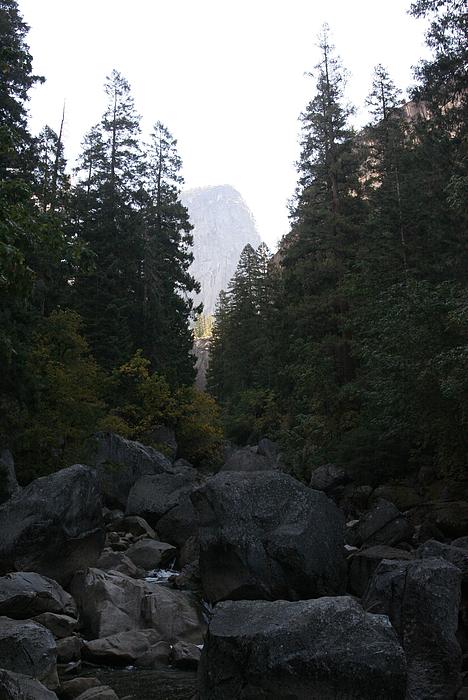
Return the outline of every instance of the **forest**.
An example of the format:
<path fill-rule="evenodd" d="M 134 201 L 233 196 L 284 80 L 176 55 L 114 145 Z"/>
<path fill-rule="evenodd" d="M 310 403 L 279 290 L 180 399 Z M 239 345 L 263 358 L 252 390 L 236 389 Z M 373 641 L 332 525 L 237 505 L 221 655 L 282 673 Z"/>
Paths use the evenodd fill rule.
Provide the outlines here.
<path fill-rule="evenodd" d="M 404 103 L 387 67 L 376 65 L 367 103 L 373 120 L 359 132 L 350 127 L 353 109 L 343 97 L 346 75 L 326 26 L 320 37 L 321 60 L 311 75 L 315 84 L 312 98 L 301 115 L 302 135 L 297 187 L 290 205 L 291 228 L 272 257 L 266 248 L 245 247 L 231 285 L 218 301 L 209 372 L 209 389 L 222 406 L 227 434 L 237 442 L 254 442 L 265 434 L 280 440 L 288 467 L 298 478 L 307 480 L 314 468 L 326 463 L 339 464 L 363 482 L 378 484 L 392 477 L 415 476 L 420 468 L 428 468 L 441 478 L 466 476 L 468 449 L 468 379 L 467 110 L 467 16 L 465 3 L 421 0 L 411 6 L 412 16 L 432 18 L 426 38 L 434 57 L 418 64 L 411 102 Z"/>
<path fill-rule="evenodd" d="M 417 0 L 411 7 L 412 16 L 430 18 L 427 40 L 433 58 L 419 64 L 411 102 L 404 104 L 387 67 L 377 66 L 367 102 L 373 120 L 361 131 L 351 128 L 353 109 L 343 97 L 346 75 L 326 26 L 318 39 L 322 58 L 311 74 L 311 98 L 301 115 L 302 138 L 296 191 L 290 203 L 291 228 L 272 257 L 266 246 L 245 248 L 230 286 L 219 298 L 212 340 L 207 394 L 194 389 L 193 327 L 204 320 L 190 298 L 200 287 L 190 274 L 192 227 L 179 197 L 183 183 L 177 143 L 167 128 L 156 119 L 151 135 L 143 135 L 128 81 L 116 70 L 105 79 L 106 111 L 83 138 L 81 154 L 73 171 L 64 158 L 63 125 L 57 134 L 49 125 L 33 136 L 27 122 L 28 91 L 45 79 L 33 73 L 25 26 L 15 0 L 1 0 L 0 255 L 0 443 L 13 452 L 21 483 L 77 460 L 88 436 L 100 429 L 158 446 L 151 432 L 158 425 L 174 428 L 182 455 L 198 466 L 219 464 L 225 437 L 241 445 L 266 437 L 279 441 L 287 470 L 303 480 L 320 464 L 334 462 L 373 484 L 429 466 L 441 474 L 461 475 L 466 468 L 468 431 L 467 156 L 466 14 L 463 1 Z"/>

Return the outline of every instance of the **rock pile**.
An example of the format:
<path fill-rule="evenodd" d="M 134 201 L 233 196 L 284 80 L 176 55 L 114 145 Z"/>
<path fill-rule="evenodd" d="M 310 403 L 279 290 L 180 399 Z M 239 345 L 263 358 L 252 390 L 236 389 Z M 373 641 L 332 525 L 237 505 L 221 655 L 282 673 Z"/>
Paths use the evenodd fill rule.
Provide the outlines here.
<path fill-rule="evenodd" d="M 99 434 L 93 439 L 89 465 L 76 465 L 35 481 L 22 490 L 15 486 L 0 508 L 0 699 L 116 700 L 116 691 L 93 677 L 79 675 L 87 665 L 149 669 L 168 667 L 199 670 L 199 700 L 324 700 L 328 698 L 400 700 L 464 698 L 464 673 L 468 652 L 468 540 L 461 501 L 432 504 L 418 492 L 413 497 L 406 485 L 380 489 L 355 484 L 343 470 L 329 464 L 313 473 L 310 488 L 284 472 L 277 447 L 267 439 L 253 447 L 227 451 L 225 466 L 216 475 L 203 475 L 183 460 L 175 460 L 176 450 L 172 444 L 170 460 L 152 448 L 113 435 Z"/>

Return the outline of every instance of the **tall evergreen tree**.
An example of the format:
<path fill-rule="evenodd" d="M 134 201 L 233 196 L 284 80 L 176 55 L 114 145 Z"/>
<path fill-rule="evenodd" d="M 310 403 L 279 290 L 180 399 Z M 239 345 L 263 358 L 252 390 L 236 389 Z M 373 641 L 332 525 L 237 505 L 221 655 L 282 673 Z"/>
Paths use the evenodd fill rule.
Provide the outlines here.
<path fill-rule="evenodd" d="M 82 270 L 75 279 L 75 306 L 84 318 L 88 337 L 96 358 L 107 367 L 116 366 L 129 356 L 132 348 L 131 332 L 133 320 L 138 310 L 136 301 L 141 253 L 138 231 L 138 215 L 137 196 L 141 189 L 143 174 L 142 158 L 139 143 L 139 118 L 135 111 L 129 84 L 117 71 L 113 71 L 105 86 L 109 103 L 100 123 L 90 131 L 85 140 L 79 166 L 80 180 L 76 195 L 76 214 L 77 234 L 88 246 L 94 257 L 94 268 Z"/>
<path fill-rule="evenodd" d="M 284 399 L 284 408 L 292 427 L 297 421 L 297 416 L 309 416 L 301 429 L 311 450 L 317 449 L 314 445 L 336 439 L 343 427 L 349 409 L 349 396 L 342 388 L 355 377 L 348 322 L 352 300 L 345 282 L 350 271 L 355 264 L 360 231 L 365 213 L 359 177 L 359 148 L 353 132 L 347 125 L 351 110 L 343 100 L 345 74 L 330 43 L 328 30 L 325 26 L 320 39 L 321 62 L 316 66 L 316 93 L 301 116 L 303 126 L 302 149 L 299 164 L 299 184 L 291 214 L 291 231 L 280 246 L 283 258 L 284 310 L 281 330 L 288 340 L 279 351 L 282 368 L 278 373 L 279 390 Z"/>
<path fill-rule="evenodd" d="M 199 291 L 199 285 L 189 273 L 189 268 L 193 258 L 191 248 L 193 241 L 187 209 L 182 205 L 180 197 L 183 180 L 180 174 L 182 163 L 177 151 L 177 142 L 162 123 L 156 122 L 148 149 L 144 204 L 141 211 L 142 225 L 142 253 L 140 289 L 141 307 L 140 328 L 135 330 L 145 354 L 151 361 L 154 369 L 165 374 L 172 382 L 178 384 L 191 383 L 194 378 L 194 359 L 191 353 L 193 338 L 189 325 L 201 309 L 193 309 L 192 294 Z"/>

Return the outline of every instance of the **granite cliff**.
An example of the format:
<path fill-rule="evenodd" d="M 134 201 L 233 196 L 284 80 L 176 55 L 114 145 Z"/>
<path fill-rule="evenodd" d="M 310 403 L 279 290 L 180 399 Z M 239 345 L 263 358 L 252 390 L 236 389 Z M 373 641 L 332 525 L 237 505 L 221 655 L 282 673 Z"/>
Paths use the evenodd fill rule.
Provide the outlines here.
<path fill-rule="evenodd" d="M 214 313 L 217 299 L 220 291 L 227 288 L 229 282 L 235 271 L 241 251 L 248 242 L 256 248 L 261 242 L 253 216 L 240 194 L 230 185 L 219 185 L 199 188 L 186 191 L 182 195 L 183 204 L 188 208 L 190 219 L 194 227 L 193 233 L 194 241 L 193 251 L 194 261 L 191 267 L 191 273 L 201 283 L 202 289 L 195 301 L 204 303 L 204 314 L 208 316 Z"/>

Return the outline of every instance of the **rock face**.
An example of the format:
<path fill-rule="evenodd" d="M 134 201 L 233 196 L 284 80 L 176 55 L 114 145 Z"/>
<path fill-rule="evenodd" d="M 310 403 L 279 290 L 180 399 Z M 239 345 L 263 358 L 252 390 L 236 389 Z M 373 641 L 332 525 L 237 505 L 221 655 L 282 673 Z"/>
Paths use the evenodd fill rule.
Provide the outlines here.
<path fill-rule="evenodd" d="M 377 568 L 363 602 L 365 608 L 374 612 L 388 615 L 402 642 L 408 665 L 408 677 L 407 700 L 419 700 L 423 698 L 454 698 L 460 683 L 459 671 L 461 660 L 461 653 L 456 637 L 460 596 L 460 570 L 439 557 L 408 562 L 383 560 Z"/>
<path fill-rule="evenodd" d="M 152 525 L 156 527 L 161 538 L 172 545 L 181 547 L 189 537 L 195 533 L 197 528 L 197 518 L 189 496 L 198 483 L 198 473 L 194 468 L 181 466 L 176 472 L 143 477 L 136 482 L 128 497 L 127 513 L 143 516 Z"/>
<path fill-rule="evenodd" d="M 44 683 L 48 688 L 55 689 L 58 685 L 56 666 L 56 643 L 50 631 L 44 627 L 31 621 L 19 621 L 4 617 L 0 617 L 0 656 L 2 668 L 11 671 L 28 676 Z"/>
<path fill-rule="evenodd" d="M 63 584 L 68 582 L 76 570 L 92 565 L 98 558 L 104 544 L 105 534 L 103 529 L 101 500 L 95 477 L 90 469 L 81 465 L 75 465 L 51 475 L 37 479 L 0 507 L 0 573 L 15 571 L 33 571 L 54 579 Z"/>
<path fill-rule="evenodd" d="M 336 487 L 346 484 L 349 480 L 349 479 L 345 471 L 341 468 L 333 464 L 326 464 L 315 469 L 312 473 L 309 486 L 314 489 L 320 490 L 330 494 Z"/>
<path fill-rule="evenodd" d="M 143 538 L 131 546 L 127 551 L 127 557 L 137 566 L 147 571 L 153 570 L 160 566 L 165 565 L 176 557 L 176 548 L 169 544 L 148 538 Z"/>
<path fill-rule="evenodd" d="M 193 233 L 194 243 L 193 248 L 194 260 L 189 272 L 201 283 L 201 293 L 196 299 L 197 303 L 204 302 L 204 315 L 210 315 L 214 313 L 216 302 L 220 291 L 226 288 L 235 271 L 242 249 L 249 243 L 256 248 L 261 243 L 252 214 L 238 192 L 228 184 L 194 189 L 182 193 L 182 203 L 187 207 L 191 222 L 194 227 Z"/>
<path fill-rule="evenodd" d="M 400 700 L 405 697 L 406 673 L 405 657 L 396 635 L 386 616 L 367 614 L 358 603 L 349 597 L 340 597 L 296 602 L 238 601 L 221 603 L 216 607 L 202 654 L 199 674 L 200 700 L 248 700 L 252 699 L 299 700 L 376 700 Z"/>
<path fill-rule="evenodd" d="M 80 610 L 81 617 L 93 639 L 107 637 L 124 632 L 150 628 L 159 633 L 159 639 L 172 643 L 180 640 L 195 643 L 201 643 L 205 627 L 200 608 L 191 595 L 142 580 L 136 580 L 115 572 L 103 572 L 93 568 L 76 575 L 72 583 L 72 592 Z"/>
<path fill-rule="evenodd" d="M 1 700 L 57 700 L 57 695 L 53 692 L 49 690 L 40 682 L 26 676 L 9 671 L 0 669 L 0 696 Z"/>
<path fill-rule="evenodd" d="M 206 597 L 212 602 L 229 599 L 283 599 L 295 600 L 342 592 L 344 583 L 343 534 L 344 518 L 337 508 L 323 493 L 311 490 L 290 476 L 276 471 L 264 472 L 221 472 L 191 494 L 199 519 L 200 557 L 201 578 Z"/>
<path fill-rule="evenodd" d="M 10 574 L 0 578 L 0 614 L 17 619 L 24 619 L 45 613 L 64 613 L 72 616 L 76 614 L 76 606 L 71 596 L 63 590 L 57 582 L 32 572 L 19 572 Z"/>
<path fill-rule="evenodd" d="M 412 537 L 413 530 L 410 524 L 404 516 L 393 504 L 383 499 L 379 499 L 367 513 L 353 527 L 348 529 L 346 538 L 348 543 L 355 546 L 360 546 L 364 544 L 367 546 L 383 544 L 390 545 L 394 545 Z"/>
<path fill-rule="evenodd" d="M 383 559 L 392 560 L 412 560 L 414 555 L 406 551 L 384 545 L 378 545 L 357 551 L 348 558 L 348 584 L 350 592 L 360 597 L 363 596 L 376 568 Z"/>
<path fill-rule="evenodd" d="M 127 514 L 141 516 L 148 521 L 151 525 L 155 525 L 166 513 L 179 504 L 183 495 L 191 492 L 194 488 L 196 471 L 190 468 L 185 472 L 176 474 L 166 473 L 150 476 L 144 476 L 137 481 L 131 490 L 128 499 Z"/>
<path fill-rule="evenodd" d="M 84 657 L 91 660 L 95 663 L 117 665 L 136 664 L 141 667 L 151 667 L 158 662 L 167 662 L 169 658 L 171 647 L 169 643 L 161 640 L 158 631 L 150 629 L 123 632 L 95 640 L 85 642 L 83 651 Z"/>
<path fill-rule="evenodd" d="M 137 442 L 131 441 L 112 433 L 97 433 L 89 442 L 89 449 L 88 461 L 96 470 L 100 488 L 106 502 L 109 506 L 125 509 L 129 492 L 137 480 L 144 475 L 160 474 L 166 471 L 171 471 L 172 467 L 171 463 L 166 457 L 156 450 Z"/>

